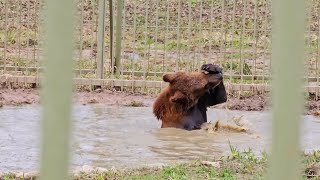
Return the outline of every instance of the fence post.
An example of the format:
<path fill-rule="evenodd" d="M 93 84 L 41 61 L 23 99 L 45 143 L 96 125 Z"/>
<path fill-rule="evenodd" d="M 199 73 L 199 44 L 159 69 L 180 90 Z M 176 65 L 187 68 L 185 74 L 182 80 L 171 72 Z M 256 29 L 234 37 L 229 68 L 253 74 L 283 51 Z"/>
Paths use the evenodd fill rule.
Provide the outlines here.
<path fill-rule="evenodd" d="M 122 32 L 122 16 L 123 12 L 124 0 L 119 0 L 117 3 L 117 9 L 116 26 L 116 39 L 115 56 L 115 60 L 114 71 L 118 73 L 120 69 L 121 50 Z"/>
<path fill-rule="evenodd" d="M 72 100 L 71 102 L 73 82 L 72 81 L 72 67 L 73 63 L 72 59 L 74 23 L 74 9 L 75 5 L 73 1 L 55 0 L 46 0 L 47 9 L 44 11 L 45 19 L 45 38 L 46 42 L 45 51 L 45 67 L 42 94 L 43 113 L 42 132 L 41 165 L 40 179 L 53 180 L 58 180 L 68 179 L 69 151 L 69 137 L 70 131 Z"/>
<path fill-rule="evenodd" d="M 99 0 L 98 15 L 98 24 L 97 49 L 97 78 L 102 79 L 104 78 L 104 58 L 105 40 L 105 35 L 104 37 L 105 29 L 105 1 L 107 0 Z"/>
<path fill-rule="evenodd" d="M 109 10 L 110 18 L 109 16 L 110 21 L 109 28 L 110 34 L 109 32 L 110 36 L 110 56 L 111 66 L 110 66 L 112 74 L 113 74 L 114 68 L 113 69 L 114 64 L 113 51 L 114 50 L 113 45 L 114 39 L 113 41 L 114 31 L 113 32 L 114 28 L 113 22 L 114 20 L 113 7 L 113 3 L 112 1 L 114 0 L 109 0 Z"/>
<path fill-rule="evenodd" d="M 286 179 L 295 180 L 301 179 L 301 175 L 299 169 L 300 164 L 299 157 L 299 125 L 303 107 L 303 95 L 302 91 L 303 79 L 302 80 L 304 67 L 303 58 L 304 33 L 305 27 L 305 1 L 297 0 L 272 0 L 272 21 L 273 36 L 272 45 L 272 68 L 274 73 L 272 83 L 272 104 L 273 116 L 272 151 L 270 169 L 268 176 L 269 179 L 276 180 L 282 180 Z"/>

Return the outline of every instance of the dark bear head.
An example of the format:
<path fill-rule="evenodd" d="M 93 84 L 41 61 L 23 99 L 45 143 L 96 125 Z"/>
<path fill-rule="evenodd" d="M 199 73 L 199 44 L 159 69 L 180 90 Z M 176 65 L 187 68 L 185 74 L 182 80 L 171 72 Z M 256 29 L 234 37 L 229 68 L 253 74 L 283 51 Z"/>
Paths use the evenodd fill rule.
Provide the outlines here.
<path fill-rule="evenodd" d="M 169 90 L 170 88 L 169 98 L 171 102 L 177 105 L 182 106 L 187 109 L 193 106 L 197 103 L 199 98 L 205 94 L 208 90 L 213 88 L 217 86 L 222 82 L 223 78 L 221 71 L 217 73 L 211 73 L 193 72 L 189 73 L 183 72 L 179 72 L 167 74 L 162 77 L 164 81 L 169 83 Z"/>

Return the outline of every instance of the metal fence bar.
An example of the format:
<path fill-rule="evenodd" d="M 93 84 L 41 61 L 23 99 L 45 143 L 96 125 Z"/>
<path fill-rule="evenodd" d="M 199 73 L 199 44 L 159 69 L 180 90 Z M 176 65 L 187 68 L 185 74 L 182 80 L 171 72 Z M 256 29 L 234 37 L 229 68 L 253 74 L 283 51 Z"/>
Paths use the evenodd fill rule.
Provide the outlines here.
<path fill-rule="evenodd" d="M 121 18 L 121 26 L 119 26 L 124 28 L 120 28 L 121 33 L 119 38 L 120 40 L 120 47 L 117 48 L 121 49 L 119 50 L 120 54 L 119 53 L 120 60 L 119 58 L 120 67 L 118 69 L 120 70 L 119 75 L 120 73 L 120 80 L 123 80 L 124 78 L 124 73 L 123 75 L 124 70 L 124 66 L 121 66 L 121 58 L 122 60 L 121 51 L 122 48 L 121 47 L 124 47 L 124 37 L 122 35 L 124 30 L 125 31 L 126 31 L 125 24 L 126 23 L 125 8 L 124 9 L 125 5 L 126 5 L 124 0 L 122 1 L 123 5 L 122 3 L 121 13 L 121 17 L 123 14 L 123 18 Z M 123 86 L 123 82 L 121 85 L 121 89 L 119 90 L 123 91 L 124 90 Z"/>
<path fill-rule="evenodd" d="M 38 14 L 40 14 L 36 17 L 38 17 L 37 22 L 37 29 L 34 31 L 37 32 L 37 39 L 36 39 L 38 42 L 38 47 L 42 45 L 41 43 L 43 39 L 43 33 L 44 35 L 43 26 L 43 16 L 39 15 L 41 14 L 39 13 L 43 11 L 43 7 L 42 7 L 44 3 L 44 0 L 39 0 L 38 10 Z M 40 68 L 39 68 L 42 64 L 42 60 L 41 55 L 42 57 L 42 52 L 39 50 L 36 52 L 37 58 L 36 60 L 35 58 L 33 64 L 35 68 L 38 67 L 36 70 L 36 76 L 40 76 Z M 37 83 L 34 85 L 38 85 L 38 81 Z"/>
<path fill-rule="evenodd" d="M 255 43 L 254 41 L 254 45 L 253 49 L 254 47 L 253 61 L 254 61 L 253 63 L 252 84 L 254 84 L 254 78 L 253 78 L 256 74 L 257 76 L 257 67 L 256 69 L 257 63 L 257 40 L 258 42 L 257 33 L 258 35 L 257 30 L 257 14 L 258 0 L 255 0 L 254 3 L 255 8 L 254 9 L 254 30 L 253 35 L 254 39 Z"/>
<path fill-rule="evenodd" d="M 29 29 L 31 29 L 30 23 L 32 22 L 29 22 L 30 18 L 30 12 L 31 14 L 30 7 L 30 1 L 28 1 L 27 4 L 27 13 L 28 11 L 27 18 L 28 20 L 26 22 L 26 27 Z M 29 45 L 30 47 L 29 40 L 26 40 L 26 44 L 27 50 L 26 58 L 28 59 L 28 63 L 30 61 L 29 56 L 29 49 L 30 49 Z M 28 72 L 27 72 L 28 74 L 30 73 Z"/>
<path fill-rule="evenodd" d="M 213 16 L 214 12 L 213 8 L 214 6 L 214 1 L 211 1 L 210 6 L 210 26 L 209 35 L 212 36 L 213 34 L 213 26 L 214 20 Z M 212 55 L 213 57 L 212 52 L 212 39 L 210 36 L 209 43 L 209 48 L 208 63 L 212 63 L 213 60 Z"/>
<path fill-rule="evenodd" d="M 159 27 L 158 28 L 159 20 L 159 1 L 157 1 L 156 4 L 156 22 L 155 37 L 155 45 L 157 48 L 158 41 Z M 156 65 L 158 57 L 158 53 L 157 49 L 155 49 L 156 54 L 155 55 L 154 62 Z M 154 74 L 154 78 L 156 75 L 156 71 Z"/>
<path fill-rule="evenodd" d="M 180 28 L 181 16 L 181 0 L 178 0 L 178 7 L 177 28 L 177 44 L 178 52 L 178 56 L 175 61 L 175 69 L 176 71 L 180 70 L 181 67 L 180 66 L 181 56 L 180 58 L 181 54 L 181 32 Z"/>
<path fill-rule="evenodd" d="M 232 11 L 232 23 L 231 32 L 232 30 L 231 39 L 231 47 L 234 47 L 234 43 L 235 27 L 235 15 L 236 5 L 236 1 L 234 1 Z M 233 62 L 234 62 L 232 58 L 230 62 L 229 60 L 230 66 L 229 76 L 231 83 L 233 80 L 233 69 L 234 67 Z"/>
<path fill-rule="evenodd" d="M 117 9 L 116 26 L 116 37 L 115 58 L 115 70 L 117 74 L 121 68 L 120 69 L 121 63 L 121 57 L 122 33 L 122 19 L 124 3 L 124 0 L 121 0 L 117 1 Z"/>
<path fill-rule="evenodd" d="M 136 24 L 137 24 L 136 19 L 136 6 L 138 5 L 134 4 L 134 10 L 133 14 L 134 12 L 133 19 L 133 55 L 136 56 L 134 55 L 139 55 L 139 54 L 136 47 L 136 40 L 135 42 L 137 32 L 135 31 L 137 31 Z M 131 68 L 132 70 L 131 72 L 132 76 L 132 80 L 136 79 L 135 78 L 135 71 L 134 71 L 136 66 L 135 65 L 134 61 L 132 59 L 131 66 L 132 64 Z M 132 91 L 133 93 L 135 88 L 133 82 L 132 84 Z"/>
<path fill-rule="evenodd" d="M 312 4 L 310 1 L 306 1 L 306 26 L 305 30 L 308 32 L 305 32 L 306 36 L 304 36 L 305 42 L 304 47 L 305 49 L 304 54 L 304 58 L 305 62 L 309 62 L 311 61 L 310 57 L 312 57 L 312 51 L 310 35 L 312 33 L 310 32 L 311 26 L 310 28 L 311 24 L 312 8 Z M 309 75 L 307 74 L 312 73 L 312 71 L 310 67 L 312 66 L 312 64 L 306 63 L 304 63 L 305 71 L 304 70 L 304 75 Z M 308 83 L 308 80 L 307 80 L 303 83 Z"/>
<path fill-rule="evenodd" d="M 273 39 L 272 35 L 272 31 L 268 34 L 271 34 L 270 43 L 267 44 L 266 49 L 267 55 L 268 53 L 270 57 L 271 56 L 272 50 Z M 270 60 L 269 61 L 268 67 L 267 71 L 268 70 L 266 74 L 265 73 L 266 78 L 268 76 L 272 76 L 272 69 L 271 71 L 272 65 L 272 58 L 268 59 L 269 58 L 265 58 L 264 61 Z M 266 4 L 270 9 L 272 11 L 271 5 L 272 6 L 271 0 L 266 0 Z M 269 19 L 266 12 L 266 24 L 271 20 L 270 16 Z M 266 80 L 265 78 L 266 82 L 264 83 L 268 83 L 271 81 L 267 81 L 267 78 Z M 266 33 L 268 29 L 268 26 L 266 26 Z"/>
<path fill-rule="evenodd" d="M 168 26 L 168 28 L 173 29 L 181 28 L 180 29 L 180 30 L 184 30 L 189 28 L 186 26 L 180 26 L 182 27 L 174 26 Z M 240 28 L 237 28 L 233 29 L 238 31 L 241 30 L 241 31 L 244 30 L 244 32 L 252 31 L 255 29 L 251 28 L 244 29 Z M 210 30 L 211 28 L 209 27 L 203 27 L 200 29 L 199 27 L 199 30 Z M 152 28 L 156 28 L 156 26 L 154 25 L 148 25 L 148 27 Z M 213 31 L 214 30 L 221 30 L 221 28 L 212 28 Z M 131 27 L 134 25 L 128 25 L 127 23 L 126 27 Z M 159 26 L 157 27 L 159 28 L 163 28 L 166 26 L 161 26 L 163 25 Z M 271 30 L 266 30 L 266 32 L 271 32 Z M 315 31 L 309 30 L 311 31 L 309 32 L 317 32 Z M 262 31 L 264 29 L 257 29 Z M 193 23 L 195 23 L 194 21 Z M 307 30 L 306 32 L 308 32 Z"/>
<path fill-rule="evenodd" d="M 72 53 L 73 45 L 72 40 L 74 23 L 73 18 L 73 11 L 74 5 L 73 1 L 55 0 L 46 0 L 47 9 L 44 14 L 46 19 L 46 41 L 45 54 L 46 58 L 45 63 L 46 70 L 44 73 L 45 80 L 43 83 L 42 95 L 43 101 L 43 108 L 42 141 L 41 172 L 40 178 L 48 180 L 58 180 L 68 179 L 69 151 L 70 146 L 69 141 L 71 118 L 71 113 L 72 103 L 71 99 L 72 95 Z"/>
<path fill-rule="evenodd" d="M 320 53 L 320 26 L 318 26 L 318 31 L 317 44 L 317 48 L 316 63 L 316 72 L 315 74 L 317 78 L 316 82 L 318 83 L 316 84 L 320 86 L 320 78 L 319 69 Z M 317 20 L 319 25 L 320 23 L 320 3 L 318 7 L 319 10 L 317 11 L 318 15 L 318 19 Z M 316 92 L 316 96 L 315 99 L 318 100 L 319 100 L 320 91 L 319 90 Z"/>
<path fill-rule="evenodd" d="M 225 56 L 225 50 L 224 43 L 225 41 L 224 36 L 225 30 L 224 32 L 225 28 L 224 30 L 225 22 L 225 0 L 221 0 L 221 25 L 220 34 L 221 32 L 220 37 L 220 53 L 222 57 L 219 58 L 219 65 L 222 66 L 225 60 L 224 58 Z"/>
<path fill-rule="evenodd" d="M 34 27 L 34 34 L 33 39 L 34 37 L 34 42 L 37 41 L 39 41 L 38 34 L 39 36 L 38 28 L 36 28 L 40 26 L 39 19 L 40 19 L 37 15 L 37 13 L 40 9 L 40 3 L 41 5 L 40 1 L 39 4 L 34 4 L 34 22 L 33 22 L 35 26 Z M 36 61 L 38 57 L 36 47 L 36 43 L 33 43 L 33 59 L 32 57 L 33 61 L 32 63 L 34 68 L 35 66 L 36 68 Z"/>
<path fill-rule="evenodd" d="M 115 57 L 114 53 L 115 53 L 114 43 L 115 31 L 114 29 L 115 15 L 114 16 L 115 9 L 113 0 L 109 0 L 109 18 L 110 19 L 109 23 L 110 27 L 109 26 L 110 32 L 110 50 L 110 60 L 111 65 L 109 73 L 111 73 L 111 78 L 114 78 L 115 74 Z"/>
<path fill-rule="evenodd" d="M 239 52 L 240 54 L 239 63 L 241 79 L 240 78 L 240 83 L 243 83 L 244 80 L 243 79 L 244 72 L 245 60 L 243 56 L 244 52 L 244 46 L 243 48 L 244 44 L 244 32 L 246 19 L 247 1 L 248 0 L 243 0 L 243 7 L 244 9 L 242 13 L 242 25 L 240 44 L 240 52 Z M 242 90 L 240 90 L 240 93 L 242 93 Z"/>
<path fill-rule="evenodd" d="M 146 0 L 145 3 L 145 16 L 144 33 L 144 44 L 145 42 L 143 49 L 144 47 L 144 51 L 143 66 L 143 80 L 146 80 L 147 76 L 146 76 L 148 69 L 149 59 L 149 55 L 147 51 L 148 42 L 147 44 L 149 34 L 148 29 L 148 21 L 149 16 L 148 12 L 150 5 L 149 7 L 150 0 Z M 143 92 L 145 91 L 145 87 L 144 85 L 141 89 L 141 92 Z M 148 55 L 148 59 L 147 57 Z"/>
<path fill-rule="evenodd" d="M 80 28 L 79 33 L 80 33 L 79 36 L 80 36 L 79 39 L 79 52 L 78 67 L 80 71 L 79 73 L 80 73 L 79 75 L 81 78 L 82 74 L 82 70 L 83 68 L 82 63 L 84 63 L 83 60 L 83 35 L 84 19 L 84 1 L 82 0 L 79 1 L 80 5 L 80 15 L 79 30 Z"/>
<path fill-rule="evenodd" d="M 4 49 L 3 53 L 4 63 L 4 73 L 6 73 L 7 59 L 7 48 L 8 32 L 8 1 L 10 0 L 5 0 L 5 7 L 4 5 L 5 9 L 5 30 L 4 35 L 5 33 L 4 38 Z"/>
<path fill-rule="evenodd" d="M 201 56 L 200 57 L 201 51 L 200 42 L 200 38 L 199 38 L 197 47 L 197 51 L 195 51 L 197 54 L 197 56 L 195 56 L 197 60 L 196 67 L 199 67 L 200 66 Z M 203 30 L 202 29 L 202 23 L 203 19 L 202 21 L 203 15 L 203 0 L 200 0 L 200 9 L 199 24 L 199 31 Z M 198 68 L 198 71 L 200 71 L 200 68 Z"/>
<path fill-rule="evenodd" d="M 105 6 L 105 11 L 113 11 L 112 5 L 105 0 L 98 1 L 88 0 L 78 0 L 77 4 L 79 17 L 84 20 L 78 27 L 76 38 L 80 43 L 75 52 L 74 57 L 79 57 L 75 71 L 81 72 L 80 76 L 94 78 L 144 79 L 145 81 L 154 80 L 159 80 L 164 73 L 176 70 L 192 71 L 198 69 L 201 64 L 209 61 L 223 65 L 225 75 L 229 75 L 230 81 L 244 84 L 251 83 L 257 84 L 269 82 L 270 70 L 271 65 L 269 47 L 271 39 L 270 34 L 270 0 L 262 0 L 229 1 L 221 0 L 215 1 L 207 0 L 191 1 L 187 0 L 163 1 L 150 0 L 144 1 L 126 0 L 124 5 L 127 18 L 123 17 L 123 26 L 125 30 L 122 35 L 123 45 L 120 49 L 121 56 L 120 71 L 119 75 L 113 75 L 115 63 L 115 50 L 113 44 L 116 34 L 112 32 L 113 28 L 113 12 L 110 12 L 110 36 L 109 35 L 109 19 L 105 19 L 105 23 L 108 29 L 102 31 L 97 19 L 108 17 L 109 13 L 95 13 L 101 10 L 101 6 L 96 5 L 103 1 L 109 4 L 109 8 Z M 39 46 L 43 43 L 39 25 L 44 21 L 36 15 L 42 4 L 41 0 L 28 1 L 18 0 L 14 3 L 8 0 L 4 0 L 2 4 L 2 17 L 0 21 L 3 25 L 0 29 L 1 33 L 0 40 L 0 67 L 1 73 L 16 75 L 36 75 L 41 68 L 42 50 Z M 305 57 L 305 64 L 309 67 L 306 75 L 313 80 L 319 75 L 317 66 L 317 49 L 315 39 L 319 38 L 317 16 L 316 14 L 318 3 L 309 1 L 312 9 L 308 16 L 309 23 L 305 33 L 309 49 L 306 49 L 310 57 Z M 107 46 L 101 41 L 107 41 Z M 133 55 L 131 49 L 136 49 Z M 127 30 L 134 29 L 134 33 Z M 31 34 L 25 36 L 26 31 Z M 261 82 L 260 77 L 265 77 Z M 109 64 L 109 52 L 111 61 Z M 133 61 L 131 55 L 135 56 Z M 102 33 L 105 38 L 101 38 Z"/>
<path fill-rule="evenodd" d="M 161 81 L 154 81 L 134 80 L 130 80 L 108 79 L 102 79 L 80 78 L 73 78 L 73 84 L 77 85 L 100 86 L 106 86 L 107 88 L 118 87 L 123 86 L 123 88 L 129 91 L 131 90 L 133 85 L 136 88 L 140 88 L 144 86 L 148 88 L 162 88 L 167 87 L 168 83 Z M 257 92 L 270 92 L 271 88 L 270 85 L 264 84 L 243 84 L 233 83 L 229 83 L 227 84 L 226 85 L 227 91 L 231 90 L 235 91 L 239 91 L 241 89 L 244 91 L 252 91 L 253 88 Z M 2 75 L 4 76 L 0 76 L 0 80 L 6 78 L 6 82 L 22 83 L 31 84 L 44 81 L 43 80 L 43 78 L 39 78 L 34 76 L 10 76 Z M 314 85 L 308 85 L 303 88 L 306 92 L 315 93 L 320 90 L 320 86 Z"/>
<path fill-rule="evenodd" d="M 94 43 L 96 43 L 97 37 L 97 33 L 94 32 L 96 32 L 98 23 L 97 22 L 97 17 L 95 16 L 96 10 L 95 6 L 97 2 L 92 0 L 91 3 L 92 3 L 91 7 L 92 5 L 92 18 L 90 22 L 91 22 L 91 34 L 90 47 L 91 47 L 90 49 L 93 54 L 94 50 L 95 49 L 97 49 L 94 47 Z M 92 69 L 95 69 L 96 57 L 94 57 L 93 59 L 92 57 L 90 64 Z"/>
<path fill-rule="evenodd" d="M 15 74 L 17 74 L 17 70 L 18 66 L 20 66 L 21 56 L 21 13 L 22 15 L 21 10 L 22 12 L 21 7 L 21 0 L 19 0 L 18 5 L 17 3 L 18 18 L 16 19 L 18 28 L 17 31 L 18 29 L 18 38 L 16 46 L 17 46 L 18 52 L 18 58 L 14 60 L 15 70 Z"/>
<path fill-rule="evenodd" d="M 273 35 L 272 54 L 274 78 L 272 82 L 272 100 L 273 122 L 272 153 L 270 170 L 269 175 L 269 179 L 276 180 L 290 179 L 291 180 L 300 179 L 299 166 L 299 123 L 303 105 L 302 86 L 303 84 L 301 80 L 303 73 L 303 55 L 305 14 L 305 1 L 295 0 L 272 0 L 273 30 Z"/>
<path fill-rule="evenodd" d="M 104 60 L 105 42 L 105 11 L 105 3 L 106 0 L 99 0 L 98 11 L 98 24 L 97 49 L 97 78 L 101 78 L 100 79 L 104 78 Z"/>
<path fill-rule="evenodd" d="M 114 39 L 113 41 L 114 33 L 114 17 L 113 4 L 113 0 L 109 0 L 109 12 L 110 16 L 109 20 L 110 18 L 109 25 L 110 27 L 109 28 L 110 34 L 109 32 L 110 36 L 110 46 L 109 50 L 110 52 L 111 68 L 112 74 L 113 76 L 114 70 L 114 65 L 113 50 L 114 50 L 113 45 Z"/>
<path fill-rule="evenodd" d="M 168 42 L 168 38 L 169 24 L 170 16 L 169 12 L 169 8 L 170 0 L 167 0 L 166 3 L 167 7 L 166 16 L 166 24 L 165 28 L 166 28 L 165 32 L 164 47 L 164 53 L 163 66 L 163 70 L 165 73 L 168 72 L 168 65 L 165 65 L 165 61 L 169 60 L 167 58 L 167 52 L 166 47 Z"/>

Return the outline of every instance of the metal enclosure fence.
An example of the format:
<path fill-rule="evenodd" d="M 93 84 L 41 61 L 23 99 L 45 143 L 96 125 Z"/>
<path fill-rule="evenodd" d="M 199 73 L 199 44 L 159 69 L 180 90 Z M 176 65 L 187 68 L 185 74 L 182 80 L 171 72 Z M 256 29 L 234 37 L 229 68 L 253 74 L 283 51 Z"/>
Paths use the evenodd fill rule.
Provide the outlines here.
<path fill-rule="evenodd" d="M 101 0 L 77 0 L 76 14 L 77 30 L 74 37 L 76 41 L 74 55 L 75 66 L 74 71 L 77 84 L 85 84 L 119 86 L 123 89 L 127 86 L 134 90 L 138 87 L 152 87 L 159 88 L 163 86 L 155 81 L 160 81 L 163 73 L 181 70 L 186 71 L 195 71 L 204 63 L 211 62 L 220 64 L 224 69 L 226 81 L 233 85 L 240 84 L 235 90 L 252 90 L 257 85 L 262 85 L 261 91 L 269 90 L 265 86 L 270 78 L 270 68 L 272 63 L 270 54 L 271 40 L 271 2 L 267 0 L 177 0 L 127 0 L 123 1 Z M 10 77 L 11 81 L 19 81 L 38 82 L 39 73 L 42 69 L 42 38 L 43 30 L 40 25 L 44 22 L 39 15 L 45 3 L 40 0 L 0 0 L 0 66 L 1 74 L 17 76 L 23 76 L 23 79 Z M 305 74 L 309 82 L 313 82 L 310 86 L 309 91 L 318 93 L 319 76 L 320 14 L 320 1 L 309 1 L 307 9 L 307 24 L 305 34 L 305 65 L 307 70 Z M 92 81 L 92 79 L 105 79 L 113 81 Z M 227 85 L 229 90 L 232 87 Z"/>
<path fill-rule="evenodd" d="M 195 70 L 204 62 L 216 62 L 225 67 L 226 74 L 231 81 L 240 76 L 240 83 L 250 82 L 257 83 L 264 83 L 270 74 L 270 56 L 269 52 L 270 40 L 270 15 L 268 3 L 259 1 L 182 1 L 125 1 L 123 27 L 116 30 L 123 29 L 123 42 L 118 41 L 120 37 L 119 31 L 114 31 L 118 40 L 114 52 L 109 45 L 110 37 L 106 31 L 106 44 L 100 39 L 96 42 L 96 36 L 103 37 L 104 31 L 96 33 L 97 25 L 97 1 L 82 1 L 78 5 L 78 12 L 77 16 L 80 20 L 76 44 L 77 51 L 72 52 L 75 58 L 77 77 L 97 78 L 96 71 L 103 60 L 107 60 L 102 64 L 105 68 L 104 78 L 116 78 L 133 80 L 139 78 L 146 80 L 158 79 L 157 73 L 178 70 Z M 72 44 L 71 40 L 73 3 L 60 0 L 48 0 L 48 9 L 44 16 L 47 21 L 46 44 L 41 41 L 41 34 L 39 10 L 43 4 L 37 1 L 10 0 L 1 0 L 1 28 L 1 63 L 3 74 L 10 73 L 23 76 L 38 75 L 42 57 L 40 47 L 46 47 L 45 66 L 45 79 L 43 93 L 44 102 L 41 177 L 43 179 L 67 179 L 69 156 L 69 137 L 71 113 Z M 298 162 L 298 139 L 299 120 L 302 109 L 302 98 L 301 87 L 303 47 L 304 1 L 298 0 L 273 0 L 273 13 L 276 39 L 272 45 L 272 53 L 274 62 L 273 101 L 273 150 L 270 175 L 270 179 L 299 179 Z M 305 39 L 307 43 L 305 47 L 307 74 L 319 83 L 318 73 L 319 43 L 319 1 L 314 1 L 308 5 L 308 27 Z M 103 53 L 98 53 L 99 49 L 104 51 L 104 45 L 109 53 L 105 53 L 105 57 L 111 54 L 117 58 L 104 58 Z M 100 12 L 104 12 L 105 6 L 100 2 Z M 99 25 L 103 24 L 104 15 L 99 18 Z M 122 50 L 122 59 L 118 59 L 120 54 L 118 50 Z M 117 22 L 122 20 L 118 15 Z M 111 67 L 117 65 L 116 69 Z M 116 70 L 116 74 L 111 73 Z"/>

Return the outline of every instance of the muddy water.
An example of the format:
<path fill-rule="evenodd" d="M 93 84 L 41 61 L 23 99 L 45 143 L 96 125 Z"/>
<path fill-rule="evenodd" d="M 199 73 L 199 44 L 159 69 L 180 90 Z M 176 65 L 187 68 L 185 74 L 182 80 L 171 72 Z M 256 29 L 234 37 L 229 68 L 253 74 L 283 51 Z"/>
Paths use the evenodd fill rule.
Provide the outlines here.
<path fill-rule="evenodd" d="M 187 131 L 176 129 L 159 129 L 160 124 L 153 115 L 150 107 L 123 107 L 99 105 L 78 106 L 74 107 L 72 143 L 72 167 L 74 168 L 86 165 L 109 168 L 114 167 L 118 168 L 135 167 L 147 165 L 159 165 L 201 158 L 209 158 L 218 157 L 229 152 L 229 147 L 228 142 L 240 149 L 246 149 L 250 147 L 257 152 L 270 149 L 271 131 L 270 115 L 266 112 L 246 112 L 211 109 L 208 112 L 208 119 L 214 121 L 219 120 L 225 122 L 242 116 L 241 121 L 250 129 L 250 133 L 239 133 L 223 131 L 212 133 L 203 130 L 193 131 Z M 15 171 L 26 171 L 37 170 L 39 161 L 40 127 L 41 107 L 33 105 L 29 106 L 15 107 L 7 107 L 0 109 L 0 172 Z M 312 116 L 303 116 L 301 132 L 301 144 L 304 150 L 320 149 L 320 120 Z"/>

